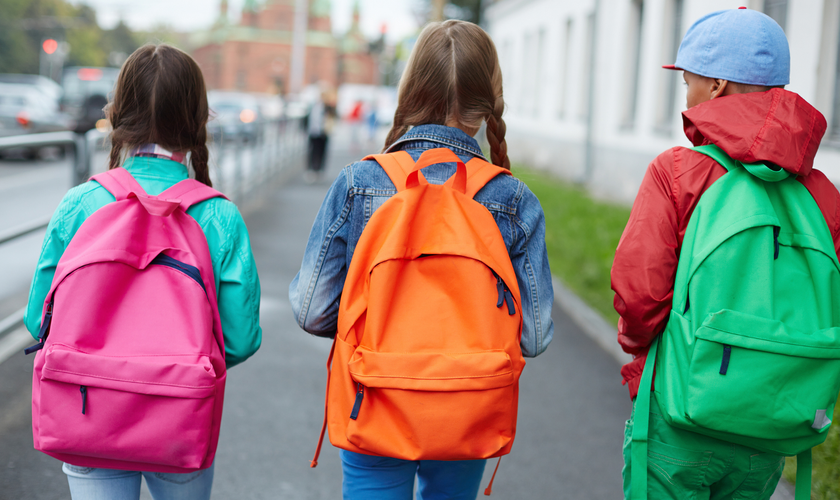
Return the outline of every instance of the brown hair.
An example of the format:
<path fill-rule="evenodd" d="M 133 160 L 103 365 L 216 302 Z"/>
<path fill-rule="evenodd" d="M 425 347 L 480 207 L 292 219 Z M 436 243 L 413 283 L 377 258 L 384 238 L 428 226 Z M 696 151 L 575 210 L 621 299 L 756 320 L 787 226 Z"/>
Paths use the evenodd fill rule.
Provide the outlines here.
<path fill-rule="evenodd" d="M 491 148 L 491 159 L 494 164 L 509 170 L 510 166 L 505 139 L 506 128 L 502 115 L 504 108 L 501 71 L 495 47 L 489 35 L 476 25 L 465 21 L 451 20 L 443 22 L 430 23 L 421 33 L 413 50 L 400 83 L 398 102 L 393 125 L 386 140 L 385 150 L 413 126 L 425 124 L 445 125 L 454 121 L 469 128 L 479 128 L 482 121 L 486 121 L 486 136 Z"/>
<path fill-rule="evenodd" d="M 208 107 L 205 83 L 201 70 L 193 59 L 181 50 L 165 44 L 147 44 L 136 50 L 125 62 L 119 75 L 112 100 L 105 108 L 106 115 L 113 129 L 110 137 L 112 146 L 109 169 L 120 167 L 122 152 L 126 149 L 150 143 L 158 144 L 167 150 L 191 153 L 191 163 L 197 180 L 207 185 L 212 186 L 209 174 L 206 124 L 208 120 Z"/>

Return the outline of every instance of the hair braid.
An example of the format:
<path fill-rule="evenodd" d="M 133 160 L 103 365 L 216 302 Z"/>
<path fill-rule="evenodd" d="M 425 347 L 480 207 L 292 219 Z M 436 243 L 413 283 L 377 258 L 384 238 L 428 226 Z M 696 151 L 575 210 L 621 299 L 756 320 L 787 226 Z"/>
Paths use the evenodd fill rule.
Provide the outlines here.
<path fill-rule="evenodd" d="M 121 154 L 123 145 L 122 140 L 118 139 L 113 131 L 111 137 L 111 148 L 109 158 L 109 169 L 113 169 L 117 168 L 121 166 Z"/>
<path fill-rule="evenodd" d="M 191 150 L 191 162 L 195 175 L 195 179 L 212 188 L 212 182 L 209 175 L 209 169 L 208 165 L 209 157 L 209 152 L 206 143 L 202 142 Z M 199 138 L 207 134 L 206 132 L 201 132 Z"/>
<path fill-rule="evenodd" d="M 496 99 L 496 104 L 492 113 L 486 118 L 486 136 L 491 149 L 491 159 L 492 163 L 505 169 L 510 170 L 510 162 L 507 153 L 507 146 L 505 138 L 506 130 L 506 125 L 502 117 L 504 106 L 503 98 L 501 96 Z"/>

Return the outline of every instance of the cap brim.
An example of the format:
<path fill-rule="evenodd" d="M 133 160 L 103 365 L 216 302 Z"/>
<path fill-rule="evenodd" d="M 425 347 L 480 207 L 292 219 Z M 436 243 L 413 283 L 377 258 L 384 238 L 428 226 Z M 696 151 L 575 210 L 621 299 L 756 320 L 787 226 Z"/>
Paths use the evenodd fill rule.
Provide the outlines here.
<path fill-rule="evenodd" d="M 682 68 L 679 68 L 672 64 L 673 65 L 663 65 L 662 68 L 672 70 L 682 70 Z"/>

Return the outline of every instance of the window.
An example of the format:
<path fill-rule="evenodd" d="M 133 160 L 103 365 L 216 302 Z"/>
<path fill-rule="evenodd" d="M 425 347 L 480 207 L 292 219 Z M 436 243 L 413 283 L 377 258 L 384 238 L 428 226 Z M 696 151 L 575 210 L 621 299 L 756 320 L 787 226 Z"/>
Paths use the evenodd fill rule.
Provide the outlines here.
<path fill-rule="evenodd" d="M 624 128 L 631 128 L 635 125 L 638 92 L 639 88 L 640 68 L 641 61 L 644 8 L 644 4 L 643 0 L 631 0 L 631 4 L 627 45 L 627 52 L 626 63 L 628 66 L 626 71 L 628 84 L 624 117 Z"/>
<path fill-rule="evenodd" d="M 561 118 L 565 115 L 566 109 L 566 98 L 569 76 L 569 63 L 571 52 L 571 48 L 573 24 L 572 18 L 569 18 L 564 24 L 561 33 L 562 46 L 560 48 L 561 57 L 559 66 L 560 70 L 558 81 L 557 112 L 557 116 Z"/>
<path fill-rule="evenodd" d="M 542 70 L 544 61 L 545 30 L 541 28 L 538 32 L 536 40 L 536 50 L 534 51 L 533 72 L 532 84 L 533 88 L 532 106 L 531 110 L 533 116 L 538 116 L 542 105 L 541 101 L 542 97 L 541 92 L 543 85 L 543 74 Z"/>
<path fill-rule="evenodd" d="M 593 62 L 594 55 L 595 12 L 588 14 L 586 21 L 586 27 L 584 35 L 584 39 L 585 49 L 583 53 L 583 62 L 580 73 L 581 77 L 581 88 L 578 112 L 579 118 L 586 120 L 589 115 L 589 100 L 591 91 Z"/>
<path fill-rule="evenodd" d="M 765 0 L 763 12 L 775 20 L 782 28 L 784 30 L 786 30 L 786 25 L 788 6 L 788 0 Z"/>

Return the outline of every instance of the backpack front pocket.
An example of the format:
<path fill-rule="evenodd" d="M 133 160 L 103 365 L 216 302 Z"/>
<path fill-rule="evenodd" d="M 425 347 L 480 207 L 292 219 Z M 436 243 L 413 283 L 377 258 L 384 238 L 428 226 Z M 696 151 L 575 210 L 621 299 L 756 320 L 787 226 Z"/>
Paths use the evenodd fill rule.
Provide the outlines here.
<path fill-rule="evenodd" d="M 505 351 L 487 351 L 456 354 L 426 353 L 382 353 L 358 347 L 348 365 L 357 389 L 355 402 L 346 433 L 347 439 L 358 448 L 379 455 L 410 460 L 428 459 L 443 460 L 475 459 L 492 457 L 509 444 L 514 435 L 517 398 L 516 376 L 509 356 Z"/>
<path fill-rule="evenodd" d="M 88 354 L 54 345 L 47 350 L 40 381 L 40 400 L 36 417 L 40 432 L 37 447 L 41 451 L 185 468 L 197 468 L 201 466 L 209 448 L 217 382 L 213 368 L 207 356 L 161 356 L 111 357 Z"/>
<path fill-rule="evenodd" d="M 686 416 L 698 426 L 718 432 L 760 440 L 783 440 L 788 441 L 774 446 L 792 446 L 787 450 L 778 450 L 779 454 L 794 454 L 822 442 L 829 426 L 840 385 L 840 328 L 831 328 L 809 333 L 797 331 L 781 322 L 724 309 L 708 317 L 696 332 L 696 342 L 690 362 L 686 398 Z"/>

